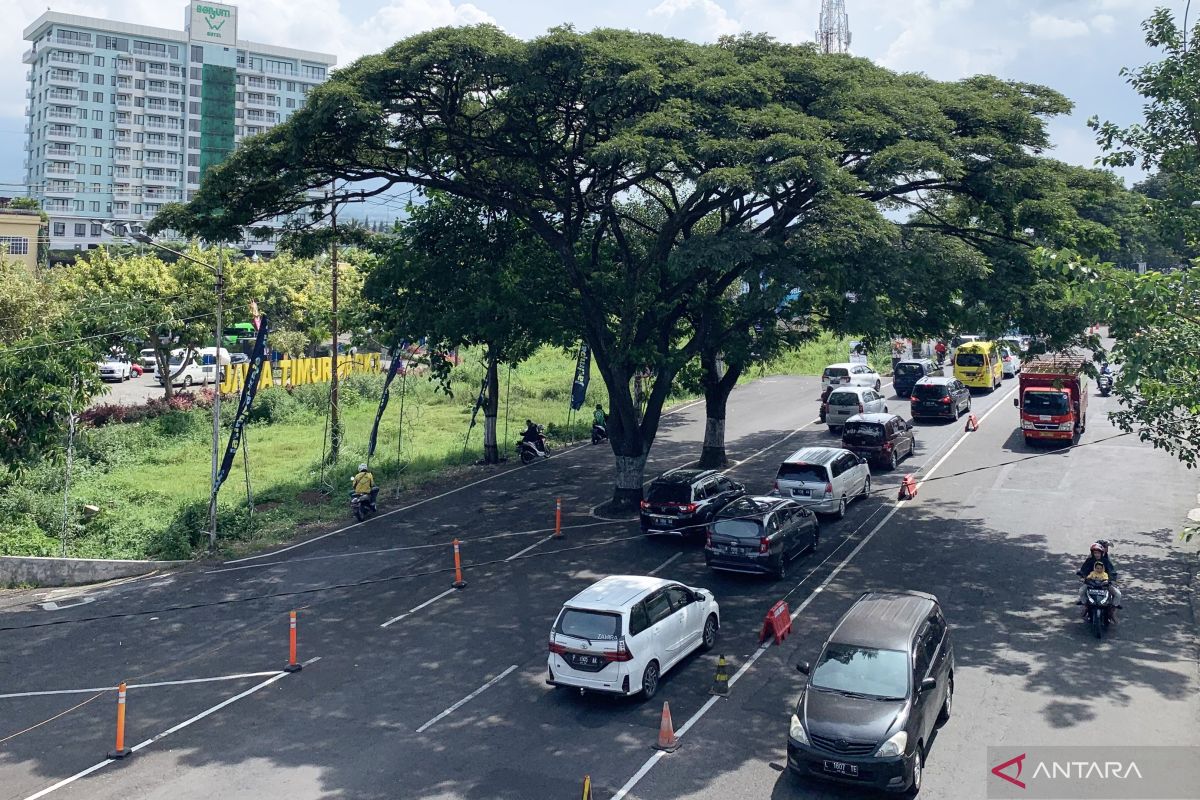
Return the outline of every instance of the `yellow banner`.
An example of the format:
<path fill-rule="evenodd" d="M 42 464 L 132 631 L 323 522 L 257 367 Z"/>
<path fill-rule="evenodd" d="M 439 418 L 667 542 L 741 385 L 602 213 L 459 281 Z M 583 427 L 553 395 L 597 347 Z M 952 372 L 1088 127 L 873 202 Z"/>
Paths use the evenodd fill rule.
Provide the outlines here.
<path fill-rule="evenodd" d="M 271 363 L 265 363 L 260 375 L 259 390 L 276 386 L 283 387 L 317 383 L 328 383 L 331 379 L 331 359 L 327 356 L 318 358 L 285 359 Z M 338 361 L 338 372 L 340 379 L 355 373 L 377 373 L 383 370 L 382 353 L 359 353 L 352 356 L 340 355 Z M 222 393 L 240 393 L 244 386 L 249 364 L 239 364 L 226 367 L 221 389 Z"/>

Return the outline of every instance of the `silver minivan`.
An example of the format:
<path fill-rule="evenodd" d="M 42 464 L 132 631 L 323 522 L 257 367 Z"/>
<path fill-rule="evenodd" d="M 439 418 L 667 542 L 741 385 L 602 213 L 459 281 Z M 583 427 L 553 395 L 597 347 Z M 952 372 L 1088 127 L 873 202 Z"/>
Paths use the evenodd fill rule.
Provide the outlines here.
<path fill-rule="evenodd" d="M 866 498 L 871 492 L 871 473 L 866 460 L 843 448 L 825 447 L 808 447 L 795 452 L 780 465 L 775 483 L 775 493 L 810 508 L 819 513 L 831 514 L 839 518 L 844 516 L 848 505 L 854 498 Z"/>
<path fill-rule="evenodd" d="M 865 413 L 884 413 L 888 411 L 883 395 L 871 388 L 851 386 L 833 389 L 826 402 L 827 406 L 826 423 L 832 433 L 838 431 L 850 417 Z"/>

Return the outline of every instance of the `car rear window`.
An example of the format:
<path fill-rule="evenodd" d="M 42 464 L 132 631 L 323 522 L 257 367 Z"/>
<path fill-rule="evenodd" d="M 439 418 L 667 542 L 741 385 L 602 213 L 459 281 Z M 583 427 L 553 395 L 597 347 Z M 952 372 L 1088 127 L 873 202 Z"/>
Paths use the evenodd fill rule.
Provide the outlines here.
<path fill-rule="evenodd" d="M 823 483 L 827 481 L 826 469 L 825 465 L 802 463 L 785 462 L 780 467 L 777 475 L 778 479 L 807 482 L 819 482 Z"/>
<path fill-rule="evenodd" d="M 845 377 L 849 374 L 847 368 L 826 368 L 823 373 L 823 377 Z"/>
<path fill-rule="evenodd" d="M 612 641 L 619 638 L 621 618 L 616 613 L 567 608 L 563 608 L 555 625 L 555 632 L 571 637 L 590 640 Z"/>
<path fill-rule="evenodd" d="M 875 445 L 881 443 L 884 438 L 884 430 L 882 425 L 878 423 L 856 422 L 851 422 L 844 425 L 843 438 L 846 443 L 861 445 Z"/>
<path fill-rule="evenodd" d="M 856 406 L 861 402 L 859 397 L 856 393 L 850 392 L 833 392 L 828 399 L 828 404 L 834 406 Z"/>
<path fill-rule="evenodd" d="M 691 488 L 690 484 L 674 483 L 660 483 L 656 482 L 651 484 L 647 492 L 647 501 L 658 503 L 691 503 Z"/>
<path fill-rule="evenodd" d="M 923 365 L 911 363 L 899 363 L 894 370 L 896 376 L 903 376 L 924 375 L 924 370 Z"/>
<path fill-rule="evenodd" d="M 966 367 L 981 367 L 984 363 L 984 356 L 979 353 L 958 353 L 956 356 L 956 365 Z"/>
<path fill-rule="evenodd" d="M 753 537 L 761 535 L 761 530 L 759 522 L 755 520 L 739 519 L 719 519 L 713 526 L 714 533 L 738 537 Z"/>
<path fill-rule="evenodd" d="M 931 399 L 945 397 L 948 393 L 947 385 L 942 384 L 916 384 L 913 389 L 913 395 L 920 399 Z"/>

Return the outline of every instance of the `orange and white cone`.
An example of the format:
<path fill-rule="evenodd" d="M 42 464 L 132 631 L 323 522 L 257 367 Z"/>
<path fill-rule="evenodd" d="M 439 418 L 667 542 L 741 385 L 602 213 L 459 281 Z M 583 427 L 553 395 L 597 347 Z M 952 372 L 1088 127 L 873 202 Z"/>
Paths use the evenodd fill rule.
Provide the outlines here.
<path fill-rule="evenodd" d="M 974 414 L 969 414 L 964 430 L 967 432 L 971 432 L 976 431 L 979 429 L 978 423 Z"/>
<path fill-rule="evenodd" d="M 657 744 L 653 745 L 653 749 L 660 750 L 668 753 L 673 752 L 679 748 L 679 744 L 674 732 L 672 720 L 668 702 L 664 701 Z"/>

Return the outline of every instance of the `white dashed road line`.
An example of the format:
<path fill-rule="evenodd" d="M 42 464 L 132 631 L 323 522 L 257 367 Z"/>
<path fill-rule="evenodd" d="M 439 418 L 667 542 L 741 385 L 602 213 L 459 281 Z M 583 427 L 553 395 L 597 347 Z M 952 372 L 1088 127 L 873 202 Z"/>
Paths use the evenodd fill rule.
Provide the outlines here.
<path fill-rule="evenodd" d="M 661 564 L 648 572 L 647 574 L 652 576 L 657 574 L 661 570 L 665 568 L 683 555 L 682 551 L 673 555 Z"/>
<path fill-rule="evenodd" d="M 497 683 L 519 667 L 515 664 L 510 666 L 501 673 L 462 699 L 422 725 L 416 732 L 422 733 L 442 719 L 448 716 Z"/>
<path fill-rule="evenodd" d="M 411 609 L 404 613 L 390 619 L 379 626 L 385 628 L 421 610 L 439 600 L 451 594 L 455 593 L 457 589 L 453 587 Z"/>
<path fill-rule="evenodd" d="M 277 675 L 279 670 L 256 672 L 201 678 L 187 679 L 138 684 L 127 684 L 126 689 L 140 689 L 214 682 L 219 682 Z M 75 694 L 86 694 L 110 691 L 115 691 L 120 687 L 114 686 L 90 688 L 36 691 L 0 694 L 0 700 L 7 699 L 30 697 Z"/>

